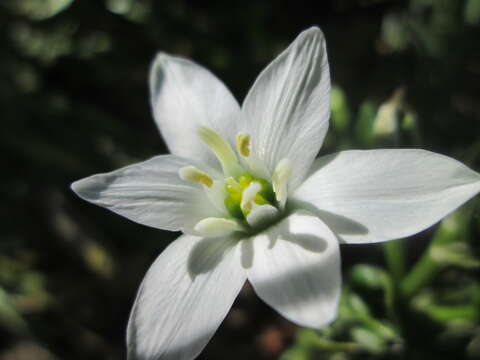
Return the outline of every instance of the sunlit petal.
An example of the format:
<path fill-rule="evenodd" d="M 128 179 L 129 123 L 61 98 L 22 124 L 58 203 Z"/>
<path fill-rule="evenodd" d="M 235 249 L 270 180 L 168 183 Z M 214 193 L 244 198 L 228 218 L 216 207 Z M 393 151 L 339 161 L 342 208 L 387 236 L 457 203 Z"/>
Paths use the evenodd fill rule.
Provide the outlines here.
<path fill-rule="evenodd" d="M 314 27 L 301 33 L 293 43 L 270 64 L 259 76 L 244 101 L 243 108 L 246 122 L 244 132 L 250 134 L 252 163 L 256 158 L 263 162 L 271 175 L 280 160 L 284 158 L 290 159 L 292 166 L 292 175 L 290 179 L 290 187 L 294 188 L 299 185 L 306 175 L 313 160 L 318 153 L 328 128 L 328 124 L 330 109 L 330 85 L 329 68 L 324 37 L 320 29 Z"/>
<path fill-rule="evenodd" d="M 206 239 L 184 235 L 169 245 L 153 264 L 146 275 L 138 292 L 128 325 L 127 338 L 129 360 L 190 360 L 196 357 L 211 338 L 226 315 L 245 281 L 246 275 L 240 264 L 239 252 L 236 246 L 237 242 L 220 238 Z"/>
<path fill-rule="evenodd" d="M 94 175 L 72 183 L 72 189 L 83 199 L 112 211 L 138 223 L 160 229 L 175 231 L 180 230 L 189 233 L 194 233 L 193 228 L 201 219 L 209 216 L 216 217 L 225 215 L 212 204 L 206 195 L 201 185 L 190 181 L 182 180 L 179 175 L 179 169 L 192 164 L 191 160 L 169 155 L 165 155 L 152 158 L 146 161 L 128 166 L 109 173 Z"/>
<path fill-rule="evenodd" d="M 336 315 L 341 286 L 339 245 L 335 236 L 322 221 L 306 212 L 302 211 L 293 214 L 276 225 L 247 241 L 251 241 L 252 251 L 248 254 L 249 246 L 243 246 L 243 258 L 252 257 L 251 261 L 245 261 L 248 277 L 258 295 L 267 303 L 288 319 L 302 326 L 318 328 L 332 321 Z"/>
<path fill-rule="evenodd" d="M 213 167 L 219 168 L 219 164 L 210 150 L 197 135 L 198 126 L 205 126 L 216 131 L 233 144 L 236 136 L 240 109 L 238 104 L 224 84 L 206 69 L 189 60 L 160 53 L 156 58 L 152 66 L 150 74 L 150 84 L 151 100 L 154 117 L 158 127 L 172 154 L 195 159 L 202 161 Z"/>
<path fill-rule="evenodd" d="M 313 173 L 295 194 L 295 198 L 300 201 L 299 205 L 316 213 L 346 243 L 362 243 L 377 242 L 410 236 L 434 224 L 480 191 L 480 175 L 454 159 L 427 151 L 414 149 L 398 150 L 345 151 L 320 158 L 315 164 Z"/>

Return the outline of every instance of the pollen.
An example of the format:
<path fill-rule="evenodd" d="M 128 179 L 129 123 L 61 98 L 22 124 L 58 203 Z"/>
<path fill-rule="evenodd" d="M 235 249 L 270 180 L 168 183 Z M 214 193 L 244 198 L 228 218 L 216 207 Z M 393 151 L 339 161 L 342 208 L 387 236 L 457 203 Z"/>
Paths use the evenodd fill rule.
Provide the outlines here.
<path fill-rule="evenodd" d="M 250 154 L 250 137 L 248 134 L 240 133 L 236 135 L 236 145 L 238 153 L 247 158 Z"/>
<path fill-rule="evenodd" d="M 211 177 L 206 173 L 200 170 L 193 166 L 187 166 L 180 169 L 179 170 L 179 175 L 181 179 L 189 181 L 193 181 L 199 183 L 208 187 L 212 187 L 213 183 L 213 181 Z"/>

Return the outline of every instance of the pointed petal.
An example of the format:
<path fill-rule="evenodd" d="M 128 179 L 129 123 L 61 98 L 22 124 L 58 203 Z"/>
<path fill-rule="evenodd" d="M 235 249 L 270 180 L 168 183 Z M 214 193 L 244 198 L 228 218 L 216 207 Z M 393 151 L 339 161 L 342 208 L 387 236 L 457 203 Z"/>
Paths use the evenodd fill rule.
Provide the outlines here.
<path fill-rule="evenodd" d="M 256 292 L 264 301 L 288 319 L 299 325 L 308 327 L 319 328 L 333 320 L 336 316 L 341 284 L 339 247 L 337 239 L 327 226 L 316 217 L 304 211 L 300 211 L 291 215 L 278 224 L 253 238 L 248 240 L 253 242 L 253 249 L 251 267 L 247 268 L 247 276 Z M 248 247 L 244 246 L 242 250 L 246 251 Z"/>
<path fill-rule="evenodd" d="M 244 101 L 243 108 L 246 124 L 245 132 L 251 136 L 251 154 L 263 162 L 271 174 L 280 160 L 286 158 L 292 162 L 292 175 L 289 187 L 294 188 L 301 183 L 319 150 L 328 128 L 328 122 L 330 111 L 330 82 L 328 62 L 324 37 L 320 29 L 314 27 L 301 33 L 293 43 L 268 66 L 259 76 Z"/>
<path fill-rule="evenodd" d="M 182 180 L 179 175 L 179 169 L 192 164 L 191 160 L 169 155 L 155 157 L 143 162 L 128 166 L 109 173 L 94 175 L 72 183 L 72 190 L 83 199 L 95 204 L 106 208 L 135 222 L 156 228 L 173 231 L 181 230 L 190 233 L 194 233 L 193 228 L 198 221 L 205 217 L 220 217 L 224 215 L 211 204 L 204 192 L 201 185 L 193 182 Z"/>
<path fill-rule="evenodd" d="M 184 235 L 169 245 L 153 264 L 144 278 L 131 313 L 127 331 L 128 359 L 133 360 L 187 360 L 194 359 L 206 345 L 228 312 L 246 279 L 245 271 L 240 264 L 239 252 L 236 248 L 238 242 L 234 240 L 215 238 L 205 239 Z"/>
<path fill-rule="evenodd" d="M 454 159 L 424 150 L 410 149 L 402 150 L 385 149 L 365 151 L 346 151 L 319 158 L 315 164 L 313 173 L 297 191 L 294 196 L 302 207 L 316 213 L 345 243 L 365 243 L 378 242 L 410 236 L 432 225 L 464 203 L 480 191 L 480 175 Z"/>
<path fill-rule="evenodd" d="M 240 111 L 239 105 L 224 84 L 209 71 L 189 60 L 160 53 L 153 62 L 150 74 L 150 84 L 151 100 L 155 121 L 172 154 L 203 161 L 219 169 L 219 164 L 208 148 L 197 135 L 197 128 L 202 125 L 213 129 L 226 138 L 232 146 L 235 139 Z"/>

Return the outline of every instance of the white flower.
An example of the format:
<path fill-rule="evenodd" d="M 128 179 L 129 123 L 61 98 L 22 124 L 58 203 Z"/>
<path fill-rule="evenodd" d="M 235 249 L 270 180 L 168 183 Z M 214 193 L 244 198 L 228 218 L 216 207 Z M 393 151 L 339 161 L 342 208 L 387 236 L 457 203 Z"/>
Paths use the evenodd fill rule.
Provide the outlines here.
<path fill-rule="evenodd" d="M 431 226 L 480 191 L 480 175 L 452 158 L 417 149 L 399 150 L 345 151 L 315 159 L 328 129 L 330 85 L 329 70 L 323 34 L 317 27 L 305 31 L 261 73 L 248 94 L 241 108 L 224 85 L 210 72 L 190 61 L 161 53 L 154 61 L 150 79 L 152 103 L 155 120 L 172 154 L 164 155 L 105 174 L 95 175 L 73 183 L 72 188 L 80 197 L 144 225 L 184 233 L 159 256 L 145 276 L 130 317 L 127 335 L 129 358 L 146 360 L 161 359 L 192 359 L 198 355 L 223 320 L 247 278 L 259 296 L 282 315 L 299 325 L 318 328 L 335 319 L 340 291 L 340 266 L 339 243 L 371 243 L 406 237 Z"/>

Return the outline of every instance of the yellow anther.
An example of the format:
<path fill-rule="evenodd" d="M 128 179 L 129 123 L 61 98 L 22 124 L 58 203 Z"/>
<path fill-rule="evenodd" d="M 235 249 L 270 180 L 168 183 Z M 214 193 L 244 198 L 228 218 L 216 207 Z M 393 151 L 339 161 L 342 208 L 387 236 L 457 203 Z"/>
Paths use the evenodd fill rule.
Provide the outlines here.
<path fill-rule="evenodd" d="M 241 173 L 241 169 L 238 164 L 236 156 L 230 145 L 222 136 L 212 129 L 201 125 L 198 129 L 198 135 L 203 142 L 208 146 L 215 155 L 221 164 L 223 171 L 225 175 L 237 176 Z"/>
<path fill-rule="evenodd" d="M 204 185 L 208 187 L 212 187 L 213 183 L 212 179 L 207 173 L 203 172 L 195 167 L 193 166 L 187 166 L 180 169 L 179 170 L 179 174 L 180 178 L 184 180 L 193 181 Z"/>
<path fill-rule="evenodd" d="M 250 154 L 250 137 L 248 134 L 240 133 L 236 135 L 236 145 L 238 153 L 247 158 Z"/>

